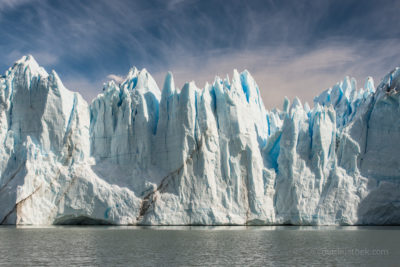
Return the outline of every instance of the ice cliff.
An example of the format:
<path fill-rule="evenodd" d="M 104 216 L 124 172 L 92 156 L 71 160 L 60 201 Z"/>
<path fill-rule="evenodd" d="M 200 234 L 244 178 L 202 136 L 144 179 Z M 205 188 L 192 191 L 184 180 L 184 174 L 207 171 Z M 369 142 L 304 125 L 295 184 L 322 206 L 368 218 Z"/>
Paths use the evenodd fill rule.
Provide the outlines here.
<path fill-rule="evenodd" d="M 54 71 L 49 74 L 35 62 L 31 55 L 21 59 L 0 78 L 0 224 L 124 224 L 165 225 L 241 225 L 246 224 L 269 225 L 289 224 L 302 225 L 331 225 L 400 224 L 400 68 L 391 71 L 375 89 L 372 78 L 368 78 L 363 89 L 358 89 L 355 80 L 347 77 L 315 98 L 313 108 L 296 98 L 291 105 L 286 98 L 282 110 L 265 110 L 259 89 L 249 72 L 234 72 L 232 80 L 216 78 L 214 82 L 200 89 L 192 82 L 179 89 L 175 87 L 172 74 L 168 73 L 161 91 L 147 70 L 131 69 L 121 85 L 111 81 L 104 85 L 103 91 L 89 106 L 80 95 L 66 89 Z"/>

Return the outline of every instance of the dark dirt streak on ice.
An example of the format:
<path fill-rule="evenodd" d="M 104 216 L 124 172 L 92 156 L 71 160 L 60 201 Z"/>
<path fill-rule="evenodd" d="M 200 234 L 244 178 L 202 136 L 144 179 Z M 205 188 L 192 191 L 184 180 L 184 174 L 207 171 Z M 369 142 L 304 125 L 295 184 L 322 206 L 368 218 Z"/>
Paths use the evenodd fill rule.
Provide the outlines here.
<path fill-rule="evenodd" d="M 41 185 L 37 187 L 34 191 L 25 198 L 20 201 L 16 203 L 12 210 L 8 213 L 6 215 L 2 220 L 0 223 L 0 224 L 4 224 L 7 220 L 10 215 L 14 212 L 17 211 L 18 213 L 18 210 L 23 203 L 28 199 L 34 195 L 42 186 L 42 183 Z"/>
<path fill-rule="evenodd" d="M 153 203 L 156 201 L 157 197 L 154 197 L 154 194 L 158 192 L 162 193 L 164 189 L 168 186 L 168 182 L 169 178 L 172 178 L 180 172 L 189 161 L 193 159 L 193 158 L 196 152 L 197 154 L 203 146 L 204 142 L 203 139 L 205 138 L 203 133 L 201 137 L 200 142 L 196 142 L 196 147 L 189 155 L 184 162 L 179 168 L 174 171 L 171 172 L 161 180 L 160 184 L 157 188 L 157 189 L 151 192 L 144 197 L 141 203 L 141 206 L 139 212 L 139 216 L 136 218 L 137 222 L 136 224 L 140 224 L 140 222 L 143 218 L 146 213 Z"/>

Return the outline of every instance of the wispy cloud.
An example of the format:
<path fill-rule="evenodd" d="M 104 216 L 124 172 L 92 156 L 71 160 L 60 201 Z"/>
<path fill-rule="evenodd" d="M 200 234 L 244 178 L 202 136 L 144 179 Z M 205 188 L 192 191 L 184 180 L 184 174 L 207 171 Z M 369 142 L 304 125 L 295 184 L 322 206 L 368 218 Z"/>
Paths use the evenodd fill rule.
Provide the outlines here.
<path fill-rule="evenodd" d="M 216 74 L 223 76 L 234 68 L 241 70 L 249 69 L 255 77 L 263 93 L 264 101 L 268 107 L 279 106 L 284 95 L 291 97 L 297 95 L 309 102 L 316 92 L 330 86 L 345 75 L 352 75 L 362 79 L 369 74 L 378 78 L 400 61 L 396 48 L 400 38 L 400 22 L 397 18 L 400 5 L 399 1 L 387 0 L 384 5 L 373 0 L 357 1 L 340 0 L 318 1 L 273 1 L 255 0 L 249 1 L 233 0 L 228 3 L 223 0 L 145 0 L 141 1 L 75 0 L 64 1 L 58 0 L 0 0 L 0 50 L 0 68 L 6 69 L 23 54 L 33 54 L 41 64 L 49 68 L 55 68 L 61 77 L 65 77 L 72 88 L 78 88 L 88 99 L 101 90 L 101 84 L 109 73 L 126 73 L 133 64 L 139 68 L 146 67 L 161 83 L 167 70 L 174 70 L 176 81 L 181 85 L 188 80 L 195 80 L 201 87 L 206 81 L 212 81 Z"/>
<path fill-rule="evenodd" d="M 122 83 L 123 82 L 125 78 L 122 76 L 113 74 L 109 74 L 108 76 L 107 74 L 107 79 L 113 80 L 118 83 Z"/>
<path fill-rule="evenodd" d="M 271 47 L 237 53 L 229 53 L 218 56 L 211 57 L 199 68 L 197 64 L 200 60 L 196 58 L 188 58 L 182 59 L 183 64 L 172 67 L 176 84 L 181 88 L 185 82 L 194 80 L 198 87 L 203 87 L 205 82 L 213 82 L 215 74 L 223 78 L 231 74 L 234 67 L 240 70 L 248 69 L 256 80 L 260 88 L 264 103 L 269 108 L 280 106 L 285 95 L 291 99 L 297 97 L 312 104 L 313 97 L 322 91 L 332 86 L 347 76 L 355 77 L 359 83 L 359 88 L 363 87 L 366 76 L 373 76 L 378 84 L 383 76 L 395 67 L 400 65 L 400 51 L 396 48 L 397 39 L 383 41 L 375 41 L 367 43 L 360 42 L 356 43 L 339 42 L 335 40 L 323 43 L 309 51 L 303 51 L 295 47 Z M 156 81 L 161 85 L 165 72 L 155 73 Z"/>
<path fill-rule="evenodd" d="M 9 9 L 15 8 L 26 3 L 31 2 L 35 0 L 1 0 L 0 3 L 0 11 L 3 11 Z"/>

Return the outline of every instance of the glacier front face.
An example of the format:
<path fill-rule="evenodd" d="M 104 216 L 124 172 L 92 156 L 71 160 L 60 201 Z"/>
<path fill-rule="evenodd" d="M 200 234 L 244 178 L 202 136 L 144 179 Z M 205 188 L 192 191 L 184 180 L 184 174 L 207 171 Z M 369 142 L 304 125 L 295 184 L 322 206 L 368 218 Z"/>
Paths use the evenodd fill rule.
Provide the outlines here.
<path fill-rule="evenodd" d="M 123 83 L 117 85 L 113 80 L 104 85 L 103 91 L 89 106 L 80 95 L 65 88 L 55 72 L 48 73 L 30 56 L 22 58 L 0 78 L 0 224 L 32 224 L 37 225 L 60 224 L 185 225 L 277 225 L 281 224 L 320 225 L 400 224 L 400 68 L 391 71 L 375 89 L 372 78 L 368 78 L 363 89 L 358 89 L 355 80 L 348 77 L 315 98 L 313 109 L 296 98 L 291 105 L 286 98 L 282 110 L 265 110 L 259 89 L 249 72 L 234 72 L 231 80 L 218 78 L 201 90 L 193 83 L 188 83 L 180 90 L 175 87 L 172 74 L 168 73 L 161 91 L 147 70 L 131 69 Z"/>

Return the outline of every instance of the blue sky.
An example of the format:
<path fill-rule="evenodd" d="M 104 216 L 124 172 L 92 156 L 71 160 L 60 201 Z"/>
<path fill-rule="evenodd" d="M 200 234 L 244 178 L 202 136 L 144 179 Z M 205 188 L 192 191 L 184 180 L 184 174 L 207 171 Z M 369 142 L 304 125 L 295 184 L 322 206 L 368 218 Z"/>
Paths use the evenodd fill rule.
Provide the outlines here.
<path fill-rule="evenodd" d="M 4 71 L 23 55 L 32 54 L 40 64 L 48 70 L 55 69 L 68 88 L 81 93 L 89 101 L 101 91 L 103 82 L 114 76 L 124 76 L 131 66 L 148 69 L 160 86 L 167 71 L 173 71 L 176 83 L 181 88 L 186 81 L 194 80 L 199 88 L 207 81 L 212 82 L 215 75 L 224 76 L 231 75 L 233 69 L 243 70 L 248 69 L 255 78 L 262 92 L 264 102 L 268 108 L 281 105 L 285 95 L 291 98 L 298 96 L 303 100 L 311 101 L 315 94 L 329 87 L 347 75 L 356 77 L 361 88 L 367 75 L 373 76 L 376 84 L 389 71 L 400 64 L 400 21 L 399 17 L 400 1 L 383 0 L 379 1 L 362 0 L 299 1 L 219 0 L 149 0 L 145 1 L 73 0 L 0 0 L 0 72 Z"/>

